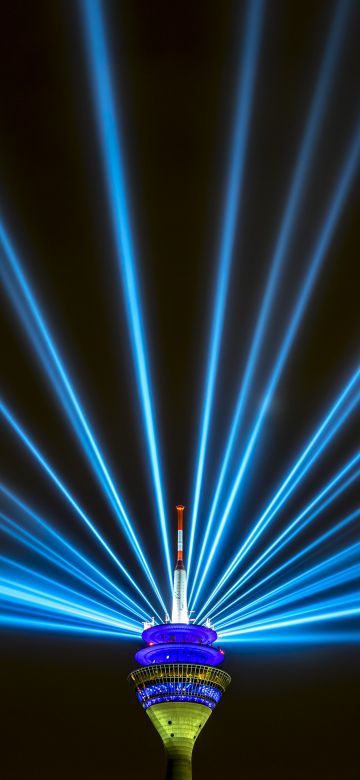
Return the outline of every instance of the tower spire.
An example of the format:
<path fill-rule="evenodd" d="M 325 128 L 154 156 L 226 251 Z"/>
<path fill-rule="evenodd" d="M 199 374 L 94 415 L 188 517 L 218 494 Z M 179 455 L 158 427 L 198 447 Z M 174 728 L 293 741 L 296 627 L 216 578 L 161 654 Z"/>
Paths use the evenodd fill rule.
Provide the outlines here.
<path fill-rule="evenodd" d="M 189 623 L 187 603 L 187 576 L 184 563 L 183 544 L 183 514 L 185 507 L 181 504 L 176 506 L 177 512 L 177 560 L 174 573 L 173 602 L 172 607 L 172 623 Z"/>
<path fill-rule="evenodd" d="M 176 505 L 178 521 L 177 540 L 177 563 L 183 560 L 183 514 L 185 507 L 182 505 Z"/>

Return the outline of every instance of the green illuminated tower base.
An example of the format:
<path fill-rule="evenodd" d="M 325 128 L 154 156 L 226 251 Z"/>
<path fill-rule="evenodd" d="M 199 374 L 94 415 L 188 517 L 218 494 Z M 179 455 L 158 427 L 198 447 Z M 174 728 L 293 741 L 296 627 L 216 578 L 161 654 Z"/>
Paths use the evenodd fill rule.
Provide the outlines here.
<path fill-rule="evenodd" d="M 193 748 L 196 740 L 211 713 L 211 709 L 201 704 L 188 702 L 164 702 L 150 707 L 147 711 L 148 716 L 162 739 L 167 757 L 167 765 L 166 780 L 192 780 L 192 769 L 191 765 Z"/>
<path fill-rule="evenodd" d="M 138 668 L 129 675 L 129 680 L 136 690 L 138 698 L 162 740 L 167 758 L 166 780 L 192 780 L 192 751 L 198 737 L 216 705 L 230 682 L 230 675 L 217 667 L 202 664 L 184 663 L 164 663 L 158 664 L 150 662 L 150 665 Z M 165 646 L 165 658 L 171 654 L 170 646 L 158 644 L 154 647 L 148 647 L 137 654 L 142 659 L 144 654 L 151 658 L 157 655 Z M 193 645 L 188 642 L 175 652 L 190 653 L 190 649 L 198 653 L 208 650 L 213 654 L 222 652 L 203 645 Z M 161 631 L 171 634 L 179 630 L 173 625 L 151 629 L 150 638 Z M 190 627 L 186 628 L 187 638 L 193 634 L 205 634 L 209 631 L 203 627 Z"/>

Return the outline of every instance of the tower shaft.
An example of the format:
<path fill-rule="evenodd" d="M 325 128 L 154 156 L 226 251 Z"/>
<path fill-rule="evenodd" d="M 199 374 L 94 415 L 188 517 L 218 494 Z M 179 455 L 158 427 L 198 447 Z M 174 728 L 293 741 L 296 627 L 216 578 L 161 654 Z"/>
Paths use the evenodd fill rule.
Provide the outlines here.
<path fill-rule="evenodd" d="M 166 780 L 192 780 L 192 752 L 197 737 L 211 714 L 211 710 L 202 704 L 187 702 L 166 702 L 150 707 L 146 712 L 161 738 L 164 746 L 167 761 Z"/>

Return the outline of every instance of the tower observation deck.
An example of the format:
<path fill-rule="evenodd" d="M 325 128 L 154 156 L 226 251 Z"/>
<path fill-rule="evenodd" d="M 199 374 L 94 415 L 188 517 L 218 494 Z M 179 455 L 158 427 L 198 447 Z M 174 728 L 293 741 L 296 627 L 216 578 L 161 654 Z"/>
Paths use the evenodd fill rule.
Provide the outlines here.
<path fill-rule="evenodd" d="M 217 638 L 215 630 L 203 625 L 190 624 L 188 616 L 186 572 L 183 559 L 183 505 L 177 507 L 178 515 L 178 554 L 174 577 L 172 621 L 161 625 L 155 625 L 145 629 L 141 637 L 147 645 L 137 652 L 135 658 L 140 666 L 129 675 L 129 680 L 135 687 L 139 701 L 161 737 L 167 757 L 166 780 L 192 780 L 192 753 L 195 742 L 231 680 L 226 672 L 218 668 L 224 658 L 224 651 L 212 645 Z"/>

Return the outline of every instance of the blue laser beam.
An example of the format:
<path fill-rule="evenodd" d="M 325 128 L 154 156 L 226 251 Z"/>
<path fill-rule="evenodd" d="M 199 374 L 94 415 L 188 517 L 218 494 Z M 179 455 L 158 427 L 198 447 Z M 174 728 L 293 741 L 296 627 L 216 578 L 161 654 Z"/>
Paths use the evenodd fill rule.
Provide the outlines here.
<path fill-rule="evenodd" d="M 329 443 L 339 428 L 348 418 L 351 413 L 356 407 L 360 399 L 359 393 L 346 409 L 344 414 L 337 421 L 326 437 L 322 441 L 311 457 L 305 462 L 305 466 L 299 472 L 295 480 L 291 481 L 288 490 L 284 492 L 283 488 L 289 483 L 289 478 L 287 478 L 257 522 L 252 530 L 236 554 L 221 580 L 222 581 L 218 584 L 222 586 L 225 582 L 266 529 L 299 483 Z M 298 471 L 298 467 L 304 460 L 303 455 L 296 464 L 296 471 Z M 295 469 L 292 469 L 289 476 L 295 473 Z"/>
<path fill-rule="evenodd" d="M 337 576 L 336 568 L 342 565 L 355 556 L 358 561 L 358 555 L 360 551 L 360 543 L 356 542 L 340 552 L 334 554 L 317 564 L 309 568 L 272 589 L 267 591 L 261 596 L 251 601 L 247 601 L 244 606 L 230 614 L 226 614 L 221 621 L 216 621 L 217 628 L 223 627 L 223 623 L 229 620 L 244 614 L 248 614 L 249 610 L 260 605 L 264 605 L 264 610 L 272 607 L 274 597 L 284 592 L 291 591 L 288 597 L 291 600 L 295 591 L 294 586 L 300 585 L 306 581 L 315 579 L 315 583 L 305 587 L 316 588 L 322 587 L 322 583 L 326 581 L 327 577 L 331 578 Z M 255 589 L 254 586 L 240 596 L 238 601 L 246 599 Z M 319 579 L 319 575 L 323 575 L 328 569 L 335 570 L 335 574 L 324 577 Z M 229 608 L 225 608 L 219 612 L 227 612 Z M 256 584 L 257 589 L 263 582 Z"/>
<path fill-rule="evenodd" d="M 0 513 L 0 517 L 3 522 L 0 525 L 0 530 L 8 536 L 28 549 L 40 556 L 46 561 L 54 565 L 81 582 L 82 584 L 86 584 L 91 588 L 104 595 L 109 599 L 120 605 L 122 608 L 134 613 L 134 608 L 89 576 L 69 562 L 65 558 L 35 537 L 34 535 L 24 529 L 14 521 L 2 513 Z M 143 615 L 140 606 L 135 612 L 136 616 Z"/>
<path fill-rule="evenodd" d="M 247 6 L 247 12 L 244 43 L 241 53 L 237 101 L 225 199 L 225 205 L 219 251 L 218 266 L 215 289 L 214 312 L 212 322 L 204 394 L 204 401 L 200 431 L 192 515 L 190 524 L 189 545 L 187 568 L 189 573 L 191 565 L 206 456 L 206 453 L 219 359 L 220 346 L 234 245 L 237 215 L 242 195 L 248 140 L 256 73 L 264 11 L 264 4 L 262 0 L 251 0 Z"/>
<path fill-rule="evenodd" d="M 350 608 L 355 604 L 355 608 L 360 608 L 360 591 L 356 590 L 349 593 L 344 594 L 325 599 L 318 602 L 313 602 L 310 606 L 305 606 L 289 611 L 277 613 L 273 616 L 258 620 L 251 620 L 247 622 L 238 624 L 226 629 L 228 631 L 241 629 L 254 628 L 265 625 L 269 627 L 274 623 L 278 623 L 279 619 L 284 620 L 296 618 L 300 619 L 307 616 L 316 617 L 335 609 Z"/>
<path fill-rule="evenodd" d="M 56 485 L 80 518 L 123 574 L 130 583 L 141 596 L 154 613 L 159 617 L 158 614 L 126 568 L 110 547 L 104 538 L 64 484 L 21 426 L 3 402 L 0 402 L 0 412 L 8 423 L 11 428 L 15 432 L 47 474 Z"/>
<path fill-rule="evenodd" d="M 4 615 L 0 614 L 0 625 L 6 629 L 40 631 L 90 636 L 112 638 L 117 640 L 121 638 L 130 640 L 137 639 L 141 636 L 141 631 L 134 631 L 134 633 L 122 631 L 115 629 L 101 629 L 94 626 L 85 626 L 46 619 L 41 619 L 30 617 L 11 615 L 10 614 Z"/>
<path fill-rule="evenodd" d="M 355 134 L 346 157 L 339 180 L 330 202 L 326 217 L 312 253 L 310 265 L 282 344 L 277 357 L 253 428 L 243 455 L 224 510 L 221 517 L 215 537 L 206 561 L 196 596 L 192 605 L 194 606 L 206 578 L 225 526 L 252 456 L 274 392 L 279 380 L 319 272 L 338 222 L 356 170 L 359 162 L 360 152 L 360 122 L 356 128 Z"/>
<path fill-rule="evenodd" d="M 336 490 L 324 501 L 321 501 L 343 477 L 359 458 L 357 457 L 321 491 L 313 500 L 285 529 L 267 548 L 265 552 L 257 558 L 255 562 L 252 566 L 256 568 L 261 561 L 268 561 L 272 552 L 276 555 L 320 514 L 326 508 L 356 480 L 360 477 L 360 470 L 357 471 Z M 310 510 L 318 504 L 316 511 L 309 514 Z M 305 521 L 301 522 L 305 516 Z"/>
<path fill-rule="evenodd" d="M 276 613 L 266 619 L 267 626 L 276 621 L 280 618 L 290 618 L 307 615 L 317 615 L 332 609 L 350 606 L 354 604 L 360 607 L 360 590 L 354 590 L 350 592 L 332 596 L 323 600 L 314 602 L 309 605 L 299 607 L 283 613 Z M 252 620 L 239 625 L 245 627 L 263 625 L 264 621 L 262 619 L 258 620 Z"/>
<path fill-rule="evenodd" d="M 332 590 L 337 587 L 347 585 L 351 583 L 359 581 L 360 571 L 359 565 L 354 565 L 341 572 L 324 578 L 311 586 L 304 587 L 292 592 L 288 597 L 279 598 L 260 608 L 253 610 L 249 610 L 241 617 L 236 617 L 237 625 L 240 625 L 251 618 L 257 617 L 265 613 L 272 612 L 276 608 L 294 604 L 299 600 L 303 601 L 308 598 L 312 598 L 319 593 L 324 593 L 324 591 Z M 234 619 L 227 621 L 223 621 L 222 629 L 234 624 Z M 358 548 L 357 554 L 360 552 Z"/>
<path fill-rule="evenodd" d="M 298 634 L 291 626 L 288 633 L 284 633 L 280 630 L 275 633 L 271 632 L 267 635 L 265 631 L 262 635 L 257 634 L 254 636 L 247 634 L 237 638 L 236 635 L 232 637 L 221 636 L 221 644 L 233 645 L 237 647 L 245 645 L 256 648 L 259 644 L 267 646 L 298 645 L 311 645 L 320 646 L 330 644 L 354 644 L 360 643 L 360 631 L 348 631 L 338 630 L 334 632 L 327 629 L 325 633 L 317 630 L 311 633 L 302 631 Z"/>
<path fill-rule="evenodd" d="M 19 584 L 10 580 L 1 579 L 1 587 L 2 599 L 19 604 L 29 605 L 33 607 L 37 610 L 53 611 L 59 614 L 81 619 L 90 622 L 99 623 L 105 626 L 107 625 L 124 630 L 129 630 L 134 631 L 134 626 L 114 618 L 111 619 L 104 615 L 88 609 L 81 608 L 71 602 L 62 602 L 58 599 L 51 597 L 45 592 L 35 590 Z"/>
<path fill-rule="evenodd" d="M 327 103 L 329 89 L 343 41 L 351 3 L 342 0 L 338 3 L 321 68 L 309 115 L 290 188 L 278 237 L 270 267 L 270 271 L 264 294 L 243 377 L 241 382 L 234 414 L 224 454 L 221 460 L 221 468 L 206 526 L 190 594 L 189 603 L 194 593 L 226 476 L 234 446 L 239 436 L 244 414 L 261 349 L 282 268 L 288 253 L 306 184 L 309 174 L 319 136 L 320 127 Z"/>
<path fill-rule="evenodd" d="M 310 504 L 306 506 L 275 540 L 265 550 L 217 603 L 217 607 L 226 600 L 245 582 L 274 557 L 280 553 L 284 547 L 288 544 L 306 528 L 332 503 L 341 495 L 360 477 L 360 469 L 353 474 L 335 490 L 333 489 L 349 470 L 353 464 L 349 464 L 345 469 L 326 485 L 324 489 L 320 492 Z M 317 507 L 314 511 L 310 511 L 315 506 Z"/>
<path fill-rule="evenodd" d="M 64 536 L 54 529 L 30 507 L 22 501 L 3 484 L 0 484 L 0 492 L 14 505 L 29 517 L 33 525 L 45 532 L 47 536 L 50 536 L 51 540 L 59 549 L 63 550 L 80 564 L 82 568 L 74 567 L 74 570 L 80 572 L 82 577 L 88 577 L 83 570 L 84 565 L 93 574 L 113 590 L 114 594 L 119 594 L 127 603 L 127 608 L 137 614 L 141 614 L 142 608 L 126 593 L 116 584 L 97 566 L 85 556 L 78 549 L 68 542 Z M 72 566 L 67 561 L 41 542 L 48 554 L 51 552 L 68 565 Z M 22 528 L 22 534 L 27 533 L 32 540 L 35 540 L 34 535 L 27 532 Z M 113 595 L 113 598 L 119 600 L 117 595 Z M 36 539 L 36 544 L 39 545 L 40 541 Z M 95 583 L 97 582 L 92 577 L 91 579 Z M 104 589 L 109 593 L 108 589 Z"/>
<path fill-rule="evenodd" d="M 0 556 L 0 561 L 2 565 L 0 581 L 1 585 L 1 594 L 3 599 L 17 600 L 17 597 L 6 590 L 6 586 L 14 586 L 34 595 L 46 598 L 54 603 L 54 609 L 58 604 L 71 614 L 70 609 L 78 609 L 79 613 L 73 612 L 74 616 L 78 615 L 86 616 L 88 614 L 96 619 L 99 615 L 103 618 L 122 622 L 120 627 L 137 627 L 138 621 L 123 615 L 117 610 L 105 605 L 97 600 L 38 571 L 5 556 Z M 10 578 L 5 576 L 7 569 L 21 571 L 22 579 L 15 582 Z M 45 583 L 46 591 L 41 591 L 36 586 L 36 580 Z M 68 594 L 76 599 L 76 601 L 69 601 Z M 41 602 L 34 600 L 33 604 L 41 606 Z M 26 604 L 29 599 L 25 598 Z"/>
<path fill-rule="evenodd" d="M 328 575 L 319 579 L 314 583 L 293 589 L 285 596 L 278 598 L 274 598 L 276 593 L 291 588 L 295 583 L 314 576 L 314 570 L 318 567 L 313 567 L 312 571 L 308 571 L 270 592 L 264 597 L 253 602 L 253 605 L 249 604 L 243 607 L 217 623 L 217 629 L 221 629 L 233 624 L 235 619 L 239 623 L 273 610 L 279 607 L 285 606 L 307 598 L 313 598 L 314 595 L 349 583 L 354 581 L 358 582 L 360 575 L 360 565 L 357 563 L 333 574 Z M 355 554 L 359 560 L 360 543 L 352 546 L 351 555 Z M 252 608 L 257 603 L 265 602 L 260 607 Z"/>
<path fill-rule="evenodd" d="M 222 642 L 224 637 L 241 638 L 243 634 L 255 633 L 270 630 L 314 623 L 319 623 L 325 621 L 341 620 L 347 618 L 352 618 L 360 616 L 360 606 L 351 608 L 331 611 L 323 614 L 311 615 L 290 619 L 281 619 L 276 621 L 248 627 L 244 627 L 239 629 L 230 629 L 218 634 Z"/>
<path fill-rule="evenodd" d="M 149 359 L 141 310 L 140 296 L 125 180 L 125 170 L 119 125 L 116 115 L 114 91 L 106 39 L 105 26 L 100 2 L 96 0 L 81 0 L 80 4 L 84 29 L 92 92 L 99 135 L 114 238 L 122 286 L 135 371 L 151 469 L 155 496 L 169 582 L 172 586 L 172 576 L 161 464 L 150 378 Z"/>
<path fill-rule="evenodd" d="M 313 255 L 313 260 L 300 296 L 296 308 L 281 349 L 271 378 L 261 406 L 260 411 L 241 462 L 239 470 L 233 486 L 215 538 L 207 564 L 207 569 L 210 564 L 239 488 L 242 481 L 267 411 L 273 393 L 278 381 L 302 315 L 328 244 L 342 204 L 352 178 L 354 167 L 358 160 L 360 148 L 360 132 L 357 128 L 355 140 L 346 164 L 340 187 L 334 198 L 330 212 Z M 203 574 L 202 583 L 206 575 L 206 570 Z"/>
<path fill-rule="evenodd" d="M 139 562 L 149 579 L 156 594 L 164 608 L 160 593 L 144 553 L 114 482 L 100 450 L 73 385 L 33 293 L 27 280 L 18 257 L 3 224 L 0 221 L 0 242 L 2 262 L 0 269 L 1 277 L 8 295 L 41 364 L 50 381 L 56 396 L 60 401 L 67 416 L 98 481 L 108 498 L 115 515 Z"/>
<path fill-rule="evenodd" d="M 79 618 L 88 621 L 116 627 L 123 630 L 129 630 L 134 631 L 137 625 L 122 620 L 117 617 L 110 617 L 105 613 L 79 606 L 78 602 L 74 602 L 56 597 L 49 593 L 10 579 L 2 577 L 0 580 L 1 586 L 1 593 L 3 602 L 14 602 L 18 605 L 24 604 L 38 610 L 52 611 L 62 615 L 64 614 L 75 619 Z"/>
<path fill-rule="evenodd" d="M 357 387 L 360 377 L 360 368 L 357 368 L 321 423 L 316 429 L 309 442 L 283 481 L 265 510 L 255 524 L 252 530 L 233 558 L 224 573 L 199 612 L 198 617 L 205 612 L 206 608 L 229 578 L 248 550 L 252 547 L 303 478 L 331 441 L 337 432 L 349 417 L 360 399 L 358 391 L 353 398 L 354 391 Z"/>
<path fill-rule="evenodd" d="M 356 520 L 360 517 L 360 509 L 358 509 L 348 515 L 342 520 L 330 529 L 318 537 L 291 557 L 278 567 L 274 569 L 266 576 L 261 580 L 253 585 L 252 588 L 247 590 L 246 594 L 242 594 L 238 597 L 234 601 L 227 605 L 226 610 L 240 601 L 246 595 L 248 595 L 256 589 L 263 586 L 266 582 L 282 573 L 288 568 L 292 566 L 324 543 L 333 539 L 336 535 L 344 530 Z M 214 607 L 215 610 L 220 603 L 218 601 L 218 605 Z M 255 574 L 254 570 L 251 574 Z"/>
<path fill-rule="evenodd" d="M 295 528 L 300 522 L 317 503 L 350 471 L 360 460 L 360 455 L 358 454 L 347 463 L 347 464 L 326 486 L 305 508 L 287 528 L 283 532 L 283 533 L 276 537 L 275 541 L 267 548 L 266 552 L 277 547 L 283 538 L 287 536 L 293 528 Z M 349 486 L 357 477 L 360 472 L 356 472 L 348 481 L 341 486 L 340 491 L 341 492 Z M 250 548 L 250 546 L 243 550 L 237 561 L 237 566 L 241 562 Z M 260 558 L 257 558 L 256 563 L 260 562 Z M 337 492 L 333 495 L 337 496 Z M 301 529 L 305 526 L 301 525 Z M 265 530 L 263 526 L 262 531 Z"/>

